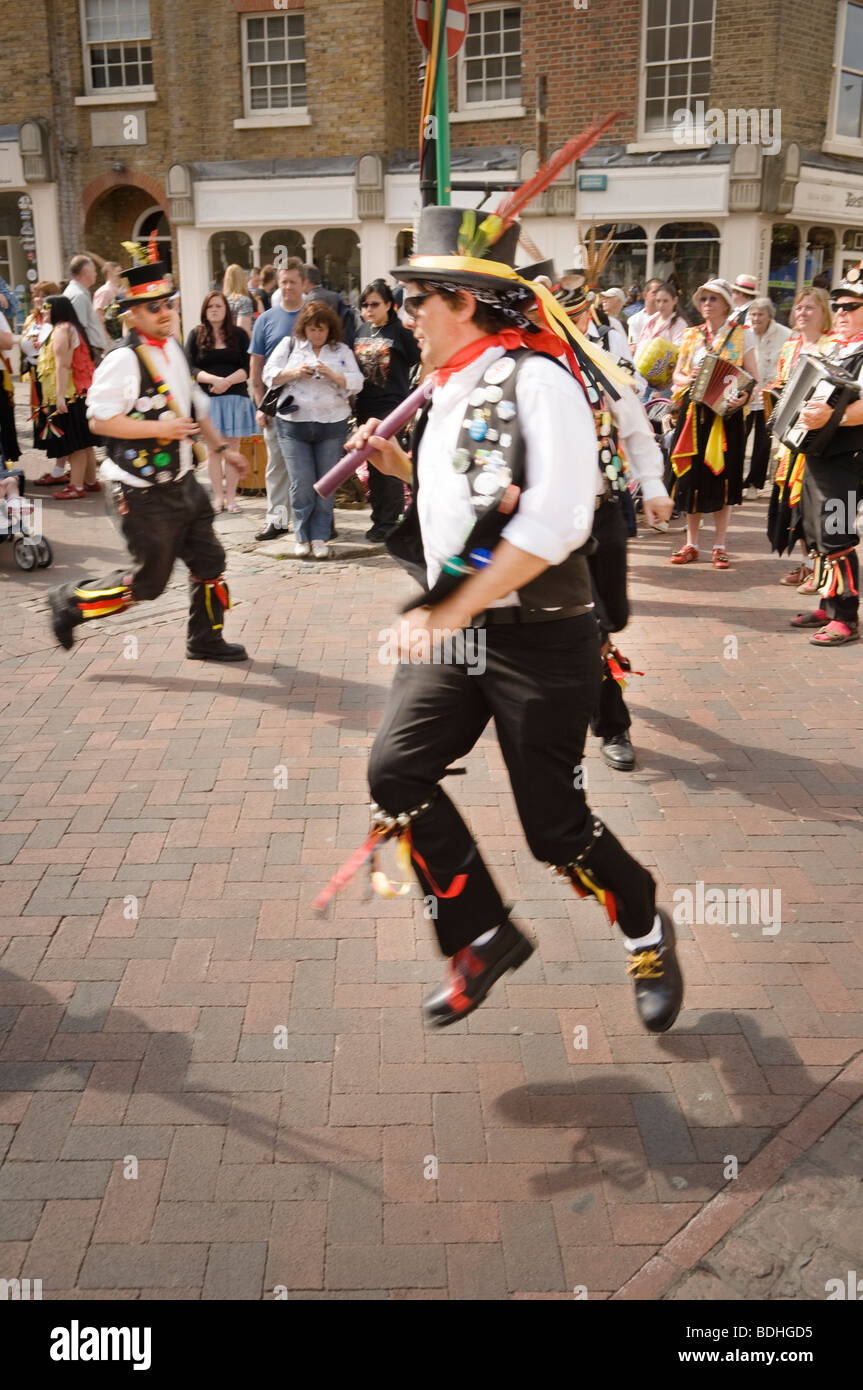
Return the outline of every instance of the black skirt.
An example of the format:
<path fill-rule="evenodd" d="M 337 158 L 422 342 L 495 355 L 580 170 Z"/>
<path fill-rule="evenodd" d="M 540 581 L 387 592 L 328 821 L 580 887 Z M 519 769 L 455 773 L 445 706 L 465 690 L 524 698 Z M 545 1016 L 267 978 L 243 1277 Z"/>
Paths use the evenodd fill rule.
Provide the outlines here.
<path fill-rule="evenodd" d="M 39 434 L 44 443 L 45 451 L 48 458 L 53 459 L 66 457 L 74 453 L 95 446 L 97 441 L 90 431 L 86 415 L 86 400 L 82 396 L 68 403 L 68 410 L 64 413 L 51 413 L 47 410 L 41 411 L 39 419 Z"/>
<path fill-rule="evenodd" d="M 14 417 L 14 402 L 3 388 L 0 382 L 0 447 L 2 447 L 2 455 L 7 465 L 15 463 L 20 457 L 20 453 Z"/>
<path fill-rule="evenodd" d="M 781 556 L 786 552 L 790 555 L 798 541 L 802 539 L 803 533 L 800 503 L 800 498 L 792 506 L 791 495 L 797 463 L 802 462 L 800 455 L 792 454 L 788 464 L 786 475 L 783 481 L 774 483 L 768 507 L 767 524 L 767 536 L 772 550 Z"/>
<path fill-rule="evenodd" d="M 723 470 L 717 476 L 704 461 L 704 454 L 715 415 L 709 408 L 698 403 L 695 407 L 697 451 L 689 460 L 691 466 L 680 477 L 676 475 L 671 492 L 677 508 L 684 513 L 713 513 L 721 510 L 727 505 L 740 505 L 742 501 L 745 440 L 743 410 L 738 410 L 724 419 L 726 445 Z M 670 452 L 672 456 L 687 417 L 688 398 L 684 398 L 680 408 L 679 419 Z"/>

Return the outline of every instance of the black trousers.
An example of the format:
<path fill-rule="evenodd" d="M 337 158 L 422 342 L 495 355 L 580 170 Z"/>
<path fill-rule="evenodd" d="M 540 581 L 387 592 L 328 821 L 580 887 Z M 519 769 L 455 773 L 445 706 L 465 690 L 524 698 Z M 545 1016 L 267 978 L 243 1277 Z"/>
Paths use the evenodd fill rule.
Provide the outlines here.
<path fill-rule="evenodd" d="M 752 487 L 759 490 L 765 486 L 770 454 L 770 433 L 766 430 L 765 409 L 751 411 L 746 419 L 745 428 L 745 436 L 747 440 L 754 429 L 754 436 L 748 474 L 743 483 L 744 487 Z"/>
<path fill-rule="evenodd" d="M 177 482 L 147 489 L 123 488 L 127 512 L 121 519 L 123 533 L 136 564 L 131 583 L 134 600 L 153 600 L 161 594 L 169 582 L 175 561 L 179 559 L 186 564 L 193 578 L 199 580 L 216 580 L 224 570 L 226 554 L 213 529 L 214 514 L 207 494 L 191 471 Z"/>
<path fill-rule="evenodd" d="M 629 612 L 627 585 L 627 531 L 625 517 L 619 502 L 605 497 L 598 507 L 594 517 L 593 537 L 597 543 L 596 549 L 588 558 L 591 575 L 595 611 L 600 631 L 600 641 L 603 646 L 611 633 L 622 630 L 628 622 Z M 626 731 L 632 723 L 621 688 L 608 671 L 607 664 L 603 660 L 601 685 L 596 709 L 592 714 L 590 727 L 594 734 L 604 740 Z"/>
<path fill-rule="evenodd" d="M 859 537 L 856 528 L 856 518 L 863 496 L 863 454 L 848 453 L 835 456 L 807 455 L 801 495 L 801 513 L 804 536 L 809 547 L 820 555 L 830 555 L 858 545 Z M 859 561 L 856 551 L 852 551 L 847 560 L 850 584 L 844 593 L 821 600 L 829 619 L 843 622 L 853 627 L 859 620 Z"/>
<path fill-rule="evenodd" d="M 475 661 L 397 666 L 386 715 L 371 752 L 369 778 L 373 799 L 392 816 L 407 812 L 432 799 L 432 807 L 412 822 L 414 868 L 424 893 L 435 898 L 435 927 L 443 953 L 450 956 L 507 917 L 507 910 L 464 819 L 438 784 L 448 766 L 471 751 L 488 723 L 493 720 L 520 818 L 531 851 L 538 860 L 564 866 L 585 855 L 583 864 L 599 886 L 615 894 L 620 926 L 627 936 L 639 938 L 651 930 L 655 899 L 654 879 L 592 815 L 583 790 L 582 760 L 588 722 L 599 698 L 600 664 L 596 619 L 590 614 L 539 624 L 508 624 L 474 630 L 475 646 L 466 648 Z"/>

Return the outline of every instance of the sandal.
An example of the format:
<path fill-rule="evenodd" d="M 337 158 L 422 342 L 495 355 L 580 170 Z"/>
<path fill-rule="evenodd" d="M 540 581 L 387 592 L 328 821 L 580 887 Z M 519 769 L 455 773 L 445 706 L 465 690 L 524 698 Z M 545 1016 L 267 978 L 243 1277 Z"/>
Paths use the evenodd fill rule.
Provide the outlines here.
<path fill-rule="evenodd" d="M 64 489 L 54 494 L 55 500 L 80 500 L 85 498 L 87 494 L 84 488 L 74 488 L 71 484 Z"/>
<path fill-rule="evenodd" d="M 808 596 L 817 593 L 817 589 L 814 582 L 814 571 L 809 571 L 802 583 L 798 587 L 797 592 Z"/>
<path fill-rule="evenodd" d="M 790 621 L 790 625 L 795 628 L 810 627 L 810 626 L 819 627 L 823 626 L 828 620 L 828 615 L 826 610 L 819 608 L 810 613 L 798 613 L 794 619 Z"/>
<path fill-rule="evenodd" d="M 727 569 L 730 567 L 727 553 L 724 547 L 713 547 L 712 554 L 712 563 L 714 568 L 719 569 Z"/>
<path fill-rule="evenodd" d="M 779 582 L 784 585 L 797 587 L 807 578 L 811 571 L 801 564 L 781 578 Z"/>
<path fill-rule="evenodd" d="M 686 544 L 678 551 L 673 554 L 670 558 L 670 563 L 678 565 L 687 564 L 698 560 L 698 550 L 690 544 Z"/>
<path fill-rule="evenodd" d="M 857 626 L 852 627 L 838 620 L 833 620 L 823 627 L 809 639 L 811 644 L 822 647 L 842 645 L 859 640 L 859 632 Z"/>
<path fill-rule="evenodd" d="M 41 477 L 34 481 L 33 486 L 44 487 L 53 487 L 69 484 L 69 474 L 63 474 L 56 476 L 50 473 L 45 473 Z"/>
<path fill-rule="evenodd" d="M 102 491 L 101 483 L 85 483 L 84 488 L 87 493 L 96 493 Z"/>
<path fill-rule="evenodd" d="M 234 503 L 224 508 L 228 512 L 234 514 L 240 513 L 242 509 L 239 504 Z"/>

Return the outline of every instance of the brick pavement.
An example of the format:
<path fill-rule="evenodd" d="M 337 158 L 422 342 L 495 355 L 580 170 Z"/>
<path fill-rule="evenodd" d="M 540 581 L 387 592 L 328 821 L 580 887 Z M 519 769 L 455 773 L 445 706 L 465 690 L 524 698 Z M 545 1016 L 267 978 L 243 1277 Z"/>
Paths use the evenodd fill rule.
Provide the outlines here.
<path fill-rule="evenodd" d="M 247 502 L 230 549 L 236 601 L 229 632 L 252 651 L 249 667 L 194 667 L 183 659 L 183 583 L 156 604 L 86 630 L 68 657 L 51 643 L 43 609 L 45 587 L 75 573 L 100 573 L 115 564 L 116 542 L 99 502 L 44 505 L 56 566 L 22 576 L 0 546 L 3 702 L 7 735 L 0 750 L 0 859 L 3 877 L 0 984 L 0 1277 L 42 1277 L 45 1297 L 194 1298 L 447 1298 L 676 1297 L 722 1297 L 760 1246 L 747 1225 L 788 1164 L 803 1164 L 804 1194 L 814 1182 L 804 1152 L 822 1131 L 845 1178 L 853 1149 L 830 1128 L 855 1098 L 863 1036 L 860 647 L 820 653 L 785 624 L 802 601 L 775 583 L 786 566 L 763 555 L 763 502 L 735 516 L 729 572 L 667 566 L 671 538 L 645 537 L 631 548 L 635 616 L 623 645 L 644 674 L 630 685 L 640 768 L 628 778 L 605 769 L 591 740 L 588 756 L 591 802 L 656 874 L 664 900 L 680 888 L 781 890 L 781 929 L 693 922 L 679 928 L 688 1004 L 671 1035 L 649 1038 L 636 1019 L 621 946 L 596 904 L 576 901 L 526 851 L 495 741 L 484 738 L 455 790 L 518 917 L 532 925 L 540 949 L 472 1018 L 438 1035 L 422 1031 L 418 1004 L 441 970 L 419 898 L 383 903 L 358 879 L 320 916 L 310 900 L 367 829 L 365 759 L 390 683 L 376 643 L 410 586 L 380 555 L 316 566 L 274 561 L 241 546 L 262 508 Z M 755 1268 L 737 1296 L 820 1297 L 816 1280 L 796 1294 Z M 854 1267 L 826 1222 L 811 1235 L 825 1269 Z"/>

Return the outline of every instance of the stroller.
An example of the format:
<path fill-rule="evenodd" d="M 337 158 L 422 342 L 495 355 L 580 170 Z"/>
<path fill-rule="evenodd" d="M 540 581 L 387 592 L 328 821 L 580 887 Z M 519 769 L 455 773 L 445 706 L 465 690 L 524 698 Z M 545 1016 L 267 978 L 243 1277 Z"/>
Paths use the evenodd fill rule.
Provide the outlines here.
<path fill-rule="evenodd" d="M 0 498 L 0 542 L 11 541 L 13 560 L 19 569 L 26 571 L 51 566 L 53 559 L 53 552 L 48 540 L 39 534 L 39 516 L 42 505 L 24 496 L 25 475 L 22 469 L 10 469 L 0 460 L 0 483 L 15 477 L 18 481 L 19 496 Z"/>

